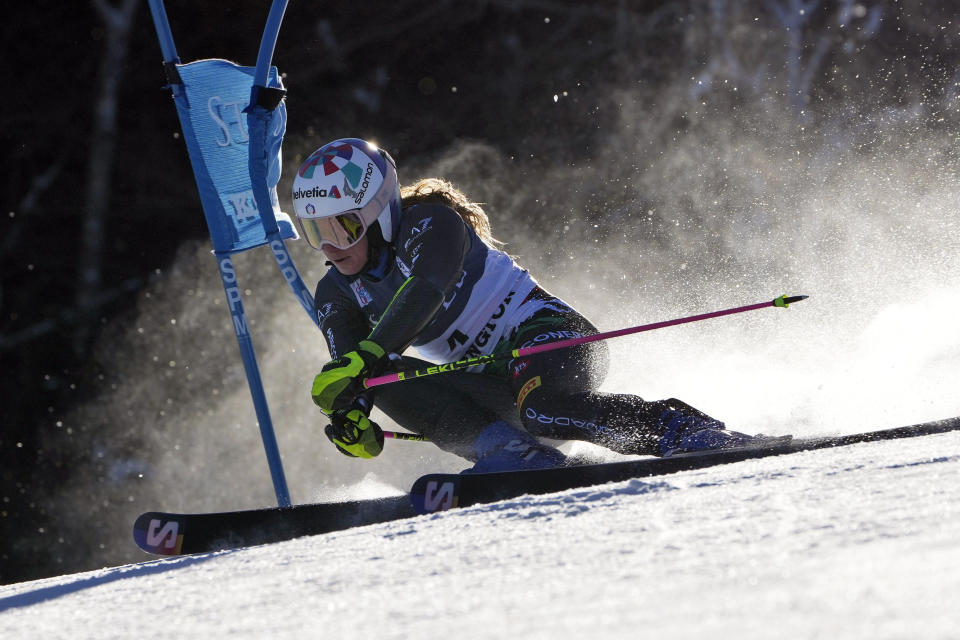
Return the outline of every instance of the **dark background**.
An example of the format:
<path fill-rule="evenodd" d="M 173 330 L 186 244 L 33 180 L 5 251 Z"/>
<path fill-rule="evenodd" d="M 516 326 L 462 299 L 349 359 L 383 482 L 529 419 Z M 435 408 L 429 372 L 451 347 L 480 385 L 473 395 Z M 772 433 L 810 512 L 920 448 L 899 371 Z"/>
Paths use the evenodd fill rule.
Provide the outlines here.
<path fill-rule="evenodd" d="M 318 144 L 347 135 L 377 140 L 403 164 L 424 166 L 455 142 L 483 142 L 508 159 L 518 180 L 532 179 L 549 167 L 611 161 L 599 145 L 621 114 L 617 90 L 641 88 L 643 120 L 636 129 L 652 151 L 669 144 L 706 118 L 705 101 L 747 127 L 757 127 L 757 112 L 803 127 L 799 142 L 819 151 L 869 148 L 877 122 L 925 103 L 933 104 L 921 125 L 951 135 L 956 129 L 958 16 L 949 3 L 913 0 L 704 2 L 700 0 L 575 2 L 565 1 L 294 2 L 287 10 L 274 60 L 289 87 L 286 174 Z M 94 355 L 94 346 L 111 341 L 104 331 L 131 317 L 137 296 L 152 283 L 162 282 L 178 248 L 185 240 L 205 238 L 206 230 L 172 101 L 162 87 L 161 55 L 145 1 L 8 2 L 3 28 L 3 64 L 8 78 L 0 124 L 3 165 L 3 209 L 0 213 L 0 419 L 0 584 L 93 567 L 91 561 L 52 551 L 49 532 L 57 527 L 44 496 L 76 480 L 71 470 L 93 454 L 82 448 L 56 445 L 63 416 L 80 402 L 96 401 L 110 375 Z M 181 60 L 222 57 L 253 66 L 269 1 L 238 0 L 226 3 L 169 1 L 166 6 Z M 645 209 L 672 216 L 651 203 L 621 198 L 599 175 L 584 173 L 568 194 L 542 194 L 581 204 L 573 214 L 587 220 Z M 645 220 L 645 242 L 658 242 L 658 220 Z M 606 189 L 603 200 L 577 199 L 572 194 Z M 620 158 L 639 176 L 644 170 L 643 158 Z M 523 224 L 534 227 L 541 214 L 534 207 Z M 690 80 L 678 95 L 677 79 Z"/>

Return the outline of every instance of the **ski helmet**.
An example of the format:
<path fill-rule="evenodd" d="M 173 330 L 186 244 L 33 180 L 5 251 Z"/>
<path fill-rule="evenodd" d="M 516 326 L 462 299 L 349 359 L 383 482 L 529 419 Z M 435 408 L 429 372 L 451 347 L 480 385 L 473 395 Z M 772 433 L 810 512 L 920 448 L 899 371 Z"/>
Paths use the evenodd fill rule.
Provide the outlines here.
<path fill-rule="evenodd" d="M 329 244 L 341 249 L 349 248 L 358 242 L 372 225 L 379 223 L 381 237 L 388 243 L 392 240 L 399 224 L 400 208 L 400 193 L 395 164 L 389 154 L 370 143 L 356 138 L 345 138 L 326 144 L 309 156 L 299 169 L 293 183 L 292 198 L 295 212 L 304 236 L 314 249 L 322 250 L 322 245 Z"/>

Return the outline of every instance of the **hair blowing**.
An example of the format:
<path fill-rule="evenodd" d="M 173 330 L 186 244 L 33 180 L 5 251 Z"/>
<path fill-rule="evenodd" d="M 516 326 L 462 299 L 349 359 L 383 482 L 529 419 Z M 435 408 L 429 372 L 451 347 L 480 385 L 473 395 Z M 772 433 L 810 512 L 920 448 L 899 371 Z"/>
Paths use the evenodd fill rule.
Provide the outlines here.
<path fill-rule="evenodd" d="M 478 202 L 473 202 L 450 182 L 437 178 L 427 178 L 418 180 L 415 184 L 401 188 L 401 206 L 405 208 L 416 204 L 427 203 L 446 205 L 458 213 L 465 222 L 470 225 L 480 238 L 488 244 L 496 248 L 501 248 L 503 243 L 493 238 L 488 216 Z"/>

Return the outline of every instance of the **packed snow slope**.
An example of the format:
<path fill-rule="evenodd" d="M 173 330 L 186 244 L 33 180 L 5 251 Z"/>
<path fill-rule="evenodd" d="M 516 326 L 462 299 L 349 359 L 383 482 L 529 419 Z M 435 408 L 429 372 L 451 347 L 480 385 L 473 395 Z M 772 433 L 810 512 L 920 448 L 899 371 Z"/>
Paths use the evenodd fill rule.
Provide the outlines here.
<path fill-rule="evenodd" d="M 531 497 L 242 550 L 155 561 L 0 587 L 0 638 L 328 637 L 333 638 L 680 638 L 701 637 L 780 638 L 957 638 L 960 624 L 960 432 L 756 460 L 697 471 Z"/>

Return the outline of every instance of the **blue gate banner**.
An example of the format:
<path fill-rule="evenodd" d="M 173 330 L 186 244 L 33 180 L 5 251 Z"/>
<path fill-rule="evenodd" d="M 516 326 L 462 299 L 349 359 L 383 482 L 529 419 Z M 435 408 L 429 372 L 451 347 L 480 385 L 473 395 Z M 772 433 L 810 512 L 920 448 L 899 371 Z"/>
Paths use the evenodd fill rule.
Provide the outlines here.
<path fill-rule="evenodd" d="M 218 254 L 232 254 L 265 244 L 267 240 L 250 177 L 249 156 L 250 135 L 244 111 L 249 103 L 255 69 L 237 65 L 227 60 L 207 59 L 176 66 L 183 88 L 175 100 L 214 248 Z M 282 102 L 271 114 L 266 130 L 267 141 L 265 147 L 270 153 L 266 178 L 273 213 L 282 238 L 297 238 L 296 230 L 288 215 L 280 211 L 276 188 L 281 172 L 280 150 L 286 124 L 286 111 Z M 267 86 L 282 88 L 277 69 L 271 66 Z"/>

